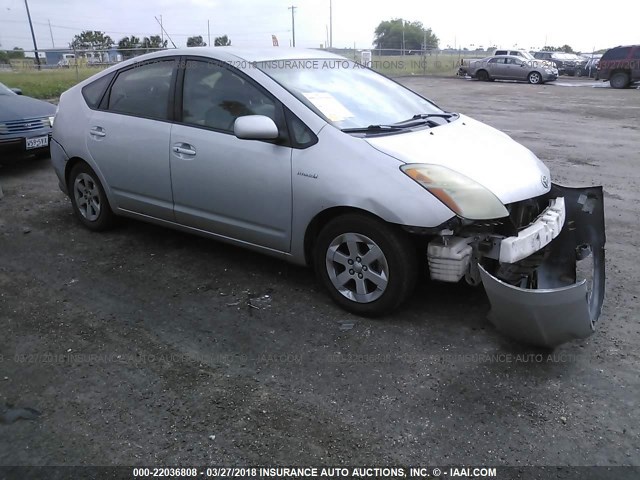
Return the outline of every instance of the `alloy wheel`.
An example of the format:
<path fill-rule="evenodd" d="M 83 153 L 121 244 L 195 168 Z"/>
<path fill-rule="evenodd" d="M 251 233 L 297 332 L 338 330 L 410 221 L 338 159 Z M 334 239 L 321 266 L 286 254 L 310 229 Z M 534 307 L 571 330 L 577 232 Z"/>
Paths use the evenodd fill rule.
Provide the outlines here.
<path fill-rule="evenodd" d="M 83 217 L 89 221 L 95 221 L 99 218 L 101 209 L 101 201 L 99 188 L 94 179 L 86 173 L 80 173 L 75 179 L 73 187 L 73 191 L 75 200 L 78 210 Z"/>
<path fill-rule="evenodd" d="M 389 269 L 387 260 L 381 248 L 367 236 L 356 233 L 344 233 L 334 238 L 326 251 L 326 267 L 329 279 L 338 292 L 348 299 L 360 303 L 369 303 L 375 301 L 383 295 L 387 287 L 389 279 Z"/>
<path fill-rule="evenodd" d="M 529 82 L 532 84 L 536 84 L 540 83 L 541 79 L 541 75 L 537 72 L 532 72 L 529 76 Z"/>

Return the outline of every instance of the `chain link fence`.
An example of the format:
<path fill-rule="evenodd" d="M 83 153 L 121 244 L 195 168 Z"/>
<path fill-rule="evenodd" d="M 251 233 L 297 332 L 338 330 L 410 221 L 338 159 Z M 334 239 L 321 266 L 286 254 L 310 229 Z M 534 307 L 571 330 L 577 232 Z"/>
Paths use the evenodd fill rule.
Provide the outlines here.
<path fill-rule="evenodd" d="M 38 60 L 33 50 L 18 51 L 10 50 L 0 50 L 0 54 L 5 53 L 0 58 L 0 82 L 10 87 L 21 88 L 26 95 L 49 99 L 57 97 L 62 92 L 77 83 L 91 76 L 100 70 L 146 53 L 164 49 L 156 48 L 124 48 L 112 47 L 107 49 L 82 49 L 62 48 L 38 50 Z M 386 75 L 395 76 L 424 75 L 451 76 L 455 75 L 462 59 L 487 57 L 490 52 L 480 50 L 472 51 L 465 49 L 441 49 L 428 46 L 420 50 L 398 49 L 324 49 L 326 51 L 340 55 Z"/>

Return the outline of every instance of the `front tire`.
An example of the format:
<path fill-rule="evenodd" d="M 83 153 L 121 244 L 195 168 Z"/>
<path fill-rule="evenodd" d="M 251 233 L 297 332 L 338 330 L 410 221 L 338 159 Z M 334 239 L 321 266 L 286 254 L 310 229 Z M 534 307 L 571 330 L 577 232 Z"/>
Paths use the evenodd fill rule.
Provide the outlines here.
<path fill-rule="evenodd" d="M 380 220 L 363 215 L 349 214 L 337 218 L 331 221 L 321 230 L 314 248 L 314 262 L 316 273 L 320 281 L 327 289 L 332 299 L 344 309 L 358 315 L 369 316 L 378 316 L 388 314 L 401 305 L 414 290 L 417 277 L 417 263 L 415 248 L 408 235 L 396 228 Z"/>
<path fill-rule="evenodd" d="M 485 70 L 481 70 L 476 73 L 476 76 L 479 81 L 489 81 L 490 78 L 488 72 Z"/>
<path fill-rule="evenodd" d="M 89 229 L 95 231 L 101 231 L 110 228 L 114 222 L 114 216 L 109 204 L 103 188 L 95 172 L 85 163 L 79 163 L 73 167 L 69 176 L 68 185 L 68 190 L 74 212 L 82 224 Z"/>
<path fill-rule="evenodd" d="M 536 71 L 532 72 L 528 75 L 528 82 L 531 84 L 539 84 L 543 83 L 542 76 L 539 72 Z"/>

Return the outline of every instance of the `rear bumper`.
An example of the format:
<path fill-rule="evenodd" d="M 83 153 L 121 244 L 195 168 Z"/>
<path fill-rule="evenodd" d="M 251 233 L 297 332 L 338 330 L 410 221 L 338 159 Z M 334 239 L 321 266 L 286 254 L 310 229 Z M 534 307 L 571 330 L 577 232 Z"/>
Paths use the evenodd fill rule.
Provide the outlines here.
<path fill-rule="evenodd" d="M 66 164 L 69 159 L 63 147 L 54 139 L 50 142 L 51 156 L 51 162 L 59 181 L 59 187 L 63 193 L 68 194 L 65 177 L 65 172 Z"/>
<path fill-rule="evenodd" d="M 560 234 L 549 244 L 550 250 L 546 258 L 536 271 L 536 288 L 523 288 L 506 283 L 497 278 L 479 265 L 481 278 L 491 305 L 489 319 L 501 332 L 524 343 L 547 347 L 554 347 L 571 340 L 585 338 L 593 333 L 603 305 L 605 286 L 605 233 L 603 195 L 602 187 L 576 188 L 563 187 L 554 184 L 550 194 L 555 197 L 564 197 L 566 212 L 565 224 Z M 585 279 L 576 282 L 577 261 L 584 259 L 592 255 L 592 269 L 589 282 Z"/>

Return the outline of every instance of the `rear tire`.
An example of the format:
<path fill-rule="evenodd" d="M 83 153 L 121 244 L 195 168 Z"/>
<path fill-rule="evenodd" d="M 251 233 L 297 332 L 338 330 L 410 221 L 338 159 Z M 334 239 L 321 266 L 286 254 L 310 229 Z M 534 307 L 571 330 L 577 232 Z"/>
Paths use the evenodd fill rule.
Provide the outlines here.
<path fill-rule="evenodd" d="M 85 163 L 78 163 L 71 170 L 68 181 L 68 190 L 75 215 L 85 227 L 94 231 L 102 231 L 111 227 L 114 222 L 114 216 L 103 188 L 95 172 Z"/>
<path fill-rule="evenodd" d="M 378 316 L 390 313 L 402 304 L 413 291 L 416 284 L 418 263 L 414 246 L 408 234 L 378 219 L 358 214 L 349 214 L 338 217 L 331 221 L 321 230 L 314 247 L 314 265 L 319 281 L 325 286 L 333 300 L 344 309 L 357 315 L 370 316 Z"/>
<path fill-rule="evenodd" d="M 490 78 L 488 72 L 485 70 L 481 70 L 476 73 L 476 76 L 479 81 L 489 81 Z"/>
<path fill-rule="evenodd" d="M 612 88 L 621 89 L 627 88 L 629 84 L 629 75 L 624 72 L 617 72 L 611 76 L 610 80 L 610 84 Z"/>

